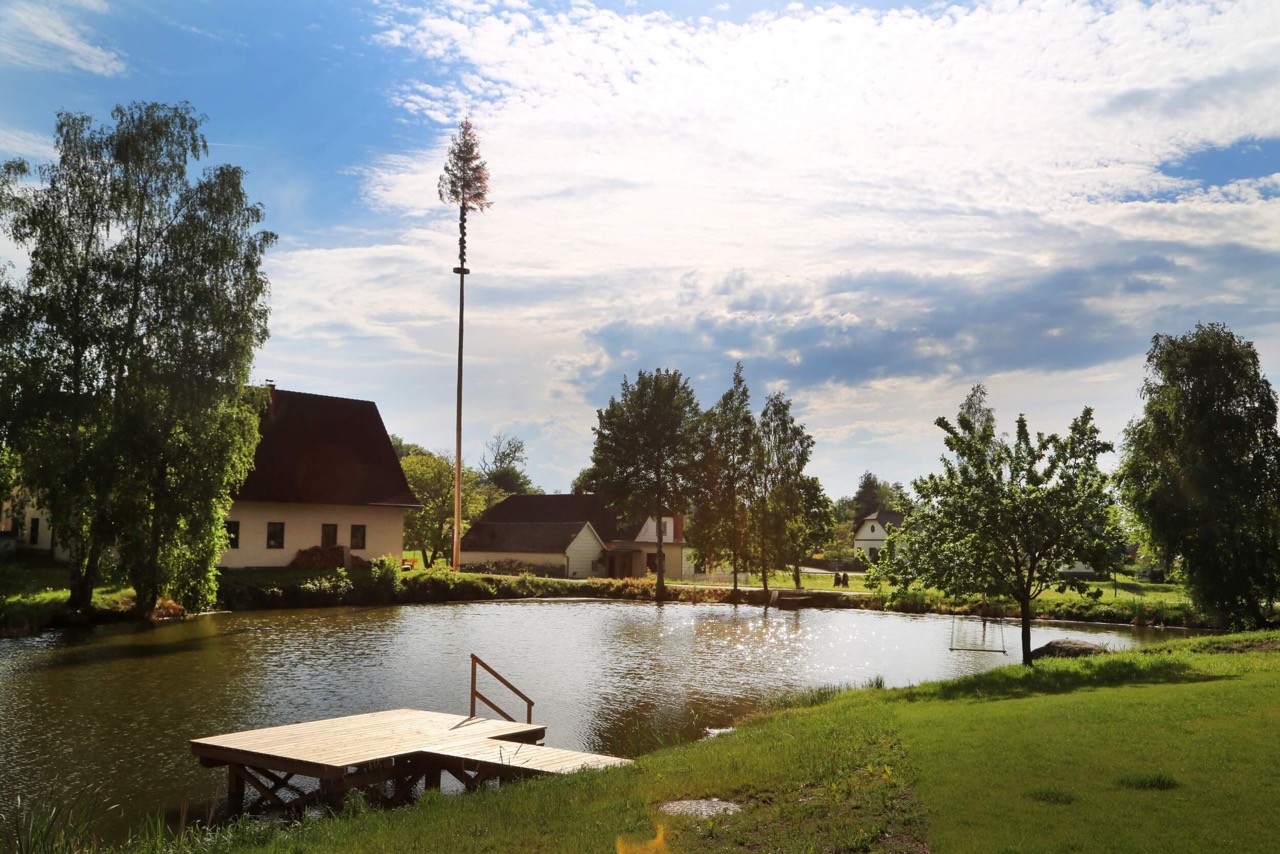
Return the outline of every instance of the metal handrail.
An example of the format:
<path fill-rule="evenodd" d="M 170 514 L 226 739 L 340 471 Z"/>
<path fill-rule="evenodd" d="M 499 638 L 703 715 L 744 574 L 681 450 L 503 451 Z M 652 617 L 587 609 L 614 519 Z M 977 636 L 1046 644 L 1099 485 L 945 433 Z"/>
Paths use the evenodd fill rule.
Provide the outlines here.
<path fill-rule="evenodd" d="M 527 707 L 527 723 L 532 723 L 532 713 L 534 701 L 521 691 L 473 652 L 471 657 L 471 678 L 470 717 L 476 717 L 477 699 L 511 723 L 516 720 L 477 689 L 477 665 L 483 668 L 509 690 L 526 703 Z"/>

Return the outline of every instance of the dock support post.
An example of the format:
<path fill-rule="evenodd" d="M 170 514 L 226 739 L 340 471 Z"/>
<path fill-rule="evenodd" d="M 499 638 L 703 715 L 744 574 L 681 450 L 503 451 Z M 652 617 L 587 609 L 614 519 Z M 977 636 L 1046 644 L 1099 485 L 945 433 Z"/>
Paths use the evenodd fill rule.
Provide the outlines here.
<path fill-rule="evenodd" d="M 229 817 L 236 817 L 242 812 L 245 792 L 245 784 L 243 767 L 236 764 L 228 764 L 228 794 L 227 813 Z"/>

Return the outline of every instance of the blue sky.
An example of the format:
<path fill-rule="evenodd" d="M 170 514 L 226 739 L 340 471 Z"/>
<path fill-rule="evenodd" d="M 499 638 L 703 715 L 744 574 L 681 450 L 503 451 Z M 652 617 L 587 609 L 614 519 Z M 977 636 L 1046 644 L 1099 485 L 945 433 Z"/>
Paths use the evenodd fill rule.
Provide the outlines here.
<path fill-rule="evenodd" d="M 281 239 L 267 260 L 273 287 L 272 339 L 258 356 L 254 375 L 290 389 L 376 400 L 391 431 L 433 448 L 451 448 L 456 307 L 456 214 L 437 202 L 435 186 L 452 128 L 468 112 L 479 127 L 496 205 L 472 223 L 468 283 L 466 455 L 474 464 L 496 430 L 526 438 L 535 483 L 563 490 L 589 458 L 595 413 L 637 369 L 681 369 L 708 405 L 724 390 L 739 358 L 758 406 L 768 391 L 784 390 L 818 441 L 811 469 L 834 496 L 851 493 L 862 470 L 903 481 L 933 469 L 942 448 L 934 417 L 953 413 L 971 383 L 986 382 L 1003 425 L 1025 411 L 1033 429 L 1060 430 L 1086 405 L 1112 440 L 1139 410 L 1143 360 L 1152 336 L 1219 320 L 1256 343 L 1270 374 L 1280 360 L 1280 5 L 1273 2 L 998 2 L 915 4 L 495 2 L 0 0 L 0 157 L 49 158 L 55 110 L 85 111 L 104 120 L 118 102 L 186 99 L 206 115 L 211 160 L 245 166 L 249 191 Z M 22 266 L 15 247 L 0 242 L 0 256 Z"/>

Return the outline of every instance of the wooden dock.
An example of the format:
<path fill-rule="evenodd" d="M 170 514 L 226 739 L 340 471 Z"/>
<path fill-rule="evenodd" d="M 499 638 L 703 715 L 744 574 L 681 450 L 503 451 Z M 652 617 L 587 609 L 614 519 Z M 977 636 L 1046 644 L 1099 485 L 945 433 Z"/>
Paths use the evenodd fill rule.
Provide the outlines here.
<path fill-rule="evenodd" d="M 337 803 L 351 790 L 360 790 L 380 804 L 395 805 L 410 801 L 419 782 L 427 788 L 439 787 L 443 773 L 448 773 L 470 790 L 492 780 L 508 780 L 630 763 L 627 759 L 546 747 L 538 743 L 544 738 L 546 726 L 410 709 L 398 709 L 226 734 L 190 740 L 191 749 L 205 767 L 228 767 L 228 813 L 234 815 L 243 809 L 247 786 L 258 796 L 251 806 L 299 807 L 320 800 Z M 318 785 L 305 788 L 293 782 L 296 777 L 318 780 Z"/>

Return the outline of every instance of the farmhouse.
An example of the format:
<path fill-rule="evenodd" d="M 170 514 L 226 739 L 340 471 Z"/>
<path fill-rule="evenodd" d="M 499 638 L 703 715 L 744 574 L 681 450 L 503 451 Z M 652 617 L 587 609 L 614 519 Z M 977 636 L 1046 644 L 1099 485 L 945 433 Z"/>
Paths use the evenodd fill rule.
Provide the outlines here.
<path fill-rule="evenodd" d="M 369 559 L 385 554 L 402 555 L 404 510 L 421 506 L 409 487 L 375 403 L 269 388 L 271 399 L 260 425 L 261 438 L 255 453 L 254 467 L 238 492 L 225 520 L 230 542 L 218 565 L 229 567 L 274 567 L 287 565 L 299 550 L 315 546 L 341 546 L 345 552 Z"/>
<path fill-rule="evenodd" d="M 486 511 L 473 524 L 461 540 L 461 564 L 465 565 L 509 561 L 547 568 L 549 574 L 571 578 L 598 577 L 641 577 L 657 568 L 657 518 L 652 516 L 635 523 L 624 523 L 597 495 L 513 495 Z M 692 556 L 684 535 L 682 515 L 662 516 L 666 578 L 672 581 L 692 576 Z"/>
<path fill-rule="evenodd" d="M 270 402 L 260 421 L 260 440 L 256 449 L 253 469 L 236 495 L 225 521 L 230 543 L 220 558 L 219 567 L 285 567 L 300 550 L 315 546 L 341 546 L 346 554 L 372 558 L 385 554 L 402 555 L 404 510 L 421 506 L 409 488 L 375 403 L 269 388 Z M 42 551 L 65 561 L 69 556 L 63 547 L 53 542 L 47 511 L 28 506 L 22 519 L 11 523 L 18 548 Z"/>

